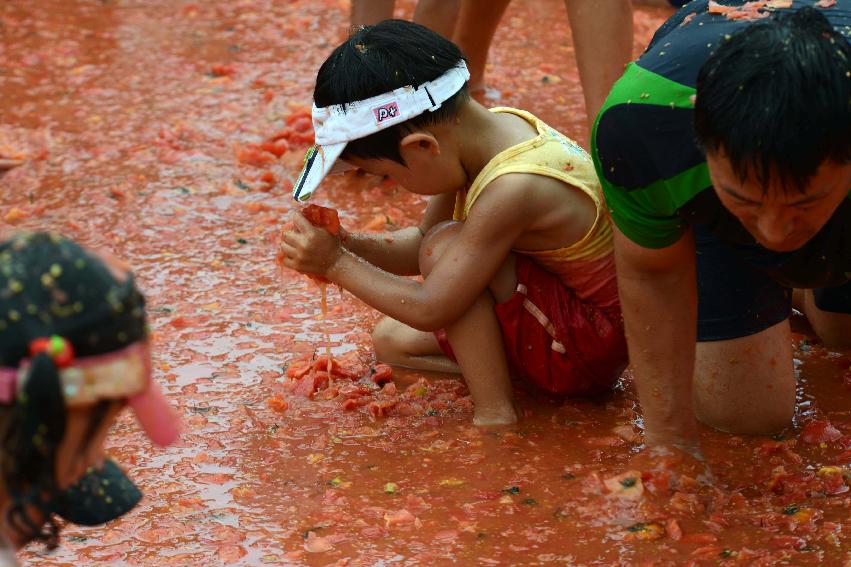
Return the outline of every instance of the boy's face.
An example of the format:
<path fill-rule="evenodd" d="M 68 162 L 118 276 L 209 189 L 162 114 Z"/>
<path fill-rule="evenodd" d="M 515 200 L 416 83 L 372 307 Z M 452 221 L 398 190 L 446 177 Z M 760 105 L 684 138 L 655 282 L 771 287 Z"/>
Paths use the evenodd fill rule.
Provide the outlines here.
<path fill-rule="evenodd" d="M 422 195 L 433 195 L 456 192 L 464 188 L 467 182 L 467 176 L 457 157 L 451 152 L 441 151 L 437 141 L 432 138 L 401 145 L 400 150 L 406 165 L 387 159 L 366 159 L 355 157 L 348 157 L 344 161 L 350 165 L 371 174 L 390 178 L 409 191 Z"/>

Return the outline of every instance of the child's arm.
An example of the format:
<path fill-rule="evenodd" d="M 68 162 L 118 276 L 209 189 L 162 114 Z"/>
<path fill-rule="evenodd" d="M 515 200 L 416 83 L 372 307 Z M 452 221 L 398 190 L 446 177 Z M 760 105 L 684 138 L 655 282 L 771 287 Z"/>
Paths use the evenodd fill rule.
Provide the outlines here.
<path fill-rule="evenodd" d="M 295 230 L 285 234 L 281 249 L 285 265 L 301 272 L 321 275 L 340 285 L 367 303 L 387 315 L 417 329 L 431 331 L 441 328 L 460 317 L 484 291 L 508 256 L 518 236 L 524 232 L 540 212 L 530 207 L 524 193 L 527 187 L 505 184 L 505 191 L 496 191 L 494 185 L 477 201 L 474 214 L 470 215 L 456 238 L 448 247 L 423 283 L 390 274 L 358 257 L 342 247 L 339 239 L 313 226 L 298 214 L 294 219 Z"/>
<path fill-rule="evenodd" d="M 426 209 L 423 220 L 418 228 L 412 227 L 384 233 L 346 233 L 342 244 L 346 249 L 382 270 L 399 275 L 416 275 L 420 273 L 418 262 L 419 249 L 424 235 L 436 224 L 445 220 L 451 220 L 456 196 L 452 194 L 441 194 L 431 198 Z"/>

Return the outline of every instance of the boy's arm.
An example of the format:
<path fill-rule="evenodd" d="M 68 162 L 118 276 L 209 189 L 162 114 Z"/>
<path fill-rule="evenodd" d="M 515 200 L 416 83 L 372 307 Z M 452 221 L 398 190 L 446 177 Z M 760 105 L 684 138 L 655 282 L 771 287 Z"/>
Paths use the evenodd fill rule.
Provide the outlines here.
<path fill-rule="evenodd" d="M 458 235 L 439 259 L 427 279 L 423 283 L 389 274 L 339 246 L 338 240 L 296 214 L 294 221 L 297 230 L 286 234 L 282 246 L 285 265 L 302 272 L 325 276 L 386 315 L 415 328 L 426 331 L 438 330 L 463 315 L 486 288 L 508 256 L 518 236 L 524 232 L 536 215 L 527 204 L 525 186 L 504 183 L 501 192 L 494 185 L 478 199 L 474 212 L 464 223 Z"/>
<path fill-rule="evenodd" d="M 382 270 L 399 275 L 416 275 L 420 273 L 418 262 L 419 249 L 424 235 L 436 224 L 445 220 L 451 220 L 454 208 L 455 198 L 454 194 L 443 194 L 432 197 L 429 201 L 421 225 L 383 233 L 347 233 L 342 244 L 346 249 Z"/>

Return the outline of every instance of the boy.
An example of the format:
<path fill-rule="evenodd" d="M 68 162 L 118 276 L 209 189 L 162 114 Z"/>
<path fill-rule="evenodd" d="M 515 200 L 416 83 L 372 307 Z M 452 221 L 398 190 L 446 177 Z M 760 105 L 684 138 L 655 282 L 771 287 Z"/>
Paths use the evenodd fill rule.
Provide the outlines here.
<path fill-rule="evenodd" d="M 550 392 L 563 395 L 589 395 L 609 389 L 626 365 L 627 357 L 614 270 L 611 227 L 602 206 L 601 191 L 590 158 L 578 145 L 524 111 L 505 108 L 488 111 L 468 96 L 466 85 L 469 76 L 462 52 L 453 43 L 417 24 L 392 19 L 357 31 L 322 64 L 317 77 L 313 115 L 317 144 L 309 153 L 293 194 L 301 202 L 313 192 L 338 158 L 369 173 L 390 177 L 412 192 L 431 196 L 421 227 L 395 231 L 392 236 L 342 233 L 338 237 L 310 224 L 302 215 L 294 215 L 294 228 L 283 235 L 281 249 L 285 265 L 301 272 L 325 276 L 388 316 L 373 333 L 377 354 L 385 362 L 424 370 L 461 371 L 475 403 L 474 423 L 481 425 L 513 423 L 517 418 L 512 398 L 509 370 Z M 424 275 L 422 282 L 399 276 Z"/>

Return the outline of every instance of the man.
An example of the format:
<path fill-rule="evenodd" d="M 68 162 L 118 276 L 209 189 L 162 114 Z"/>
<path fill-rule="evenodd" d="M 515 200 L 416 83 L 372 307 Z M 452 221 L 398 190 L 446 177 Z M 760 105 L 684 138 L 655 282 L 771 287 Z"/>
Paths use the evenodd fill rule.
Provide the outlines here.
<path fill-rule="evenodd" d="M 452 38 L 458 14 L 460 0 L 419 0 L 416 4 L 412 20 L 425 26 L 442 35 L 448 39 Z M 394 17 L 395 0 L 351 0 L 351 25 L 355 27 L 375 24 Z"/>
<path fill-rule="evenodd" d="M 576 56 L 577 66 L 582 84 L 588 122 L 593 122 L 615 80 L 620 76 L 626 63 L 632 59 L 633 25 L 632 5 L 629 0 L 565 0 Z M 470 89 L 473 96 L 481 100 L 485 95 L 486 90 L 484 76 L 489 49 L 495 33 L 510 0 L 461 0 L 454 39 L 467 57 L 471 72 Z"/>
<path fill-rule="evenodd" d="M 793 288 L 806 288 L 803 309 L 825 345 L 851 345 L 851 107 L 851 47 L 851 0 L 832 2 L 732 2 L 729 6 L 703 0 L 691 2 L 662 26 L 641 58 L 630 66 L 612 90 L 597 121 L 592 142 L 596 166 L 616 228 L 615 242 L 619 284 L 631 359 L 646 426 L 648 446 L 674 446 L 699 456 L 696 418 L 716 428 L 736 433 L 765 434 L 789 425 L 794 411 L 795 391 L 789 323 Z"/>

